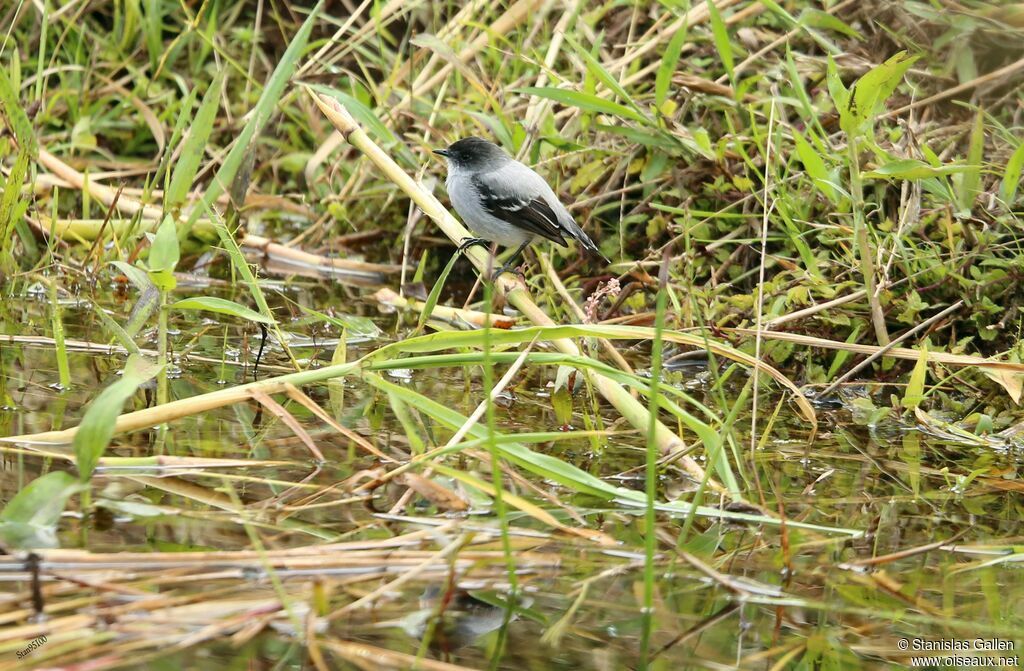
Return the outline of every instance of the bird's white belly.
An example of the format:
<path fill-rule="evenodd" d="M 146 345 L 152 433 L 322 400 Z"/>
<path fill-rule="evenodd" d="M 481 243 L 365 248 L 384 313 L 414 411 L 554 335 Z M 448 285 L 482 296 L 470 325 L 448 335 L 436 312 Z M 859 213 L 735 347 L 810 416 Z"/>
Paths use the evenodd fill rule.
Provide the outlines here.
<path fill-rule="evenodd" d="M 476 236 L 498 244 L 502 246 L 515 247 L 533 239 L 534 235 L 493 216 L 483 208 L 474 189 L 467 184 L 460 185 L 467 188 L 454 188 L 451 179 L 447 183 L 450 200 L 454 208 L 466 225 Z"/>

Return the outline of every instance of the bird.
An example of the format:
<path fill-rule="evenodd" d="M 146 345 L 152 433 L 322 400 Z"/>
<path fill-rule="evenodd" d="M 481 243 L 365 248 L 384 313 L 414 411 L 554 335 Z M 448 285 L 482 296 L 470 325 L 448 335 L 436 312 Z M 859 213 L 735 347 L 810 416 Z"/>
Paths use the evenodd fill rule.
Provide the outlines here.
<path fill-rule="evenodd" d="M 494 274 L 495 278 L 508 270 L 526 247 L 538 238 L 550 240 L 563 247 L 567 246 L 566 237 L 576 240 L 587 252 L 608 261 L 590 237 L 582 230 L 545 180 L 532 169 L 512 157 L 496 144 L 478 137 L 471 136 L 457 140 L 446 148 L 432 151 L 444 158 L 447 164 L 446 189 L 453 207 L 476 237 L 465 238 L 458 247 L 460 253 L 472 246 L 492 243 L 516 249 L 509 261 Z"/>

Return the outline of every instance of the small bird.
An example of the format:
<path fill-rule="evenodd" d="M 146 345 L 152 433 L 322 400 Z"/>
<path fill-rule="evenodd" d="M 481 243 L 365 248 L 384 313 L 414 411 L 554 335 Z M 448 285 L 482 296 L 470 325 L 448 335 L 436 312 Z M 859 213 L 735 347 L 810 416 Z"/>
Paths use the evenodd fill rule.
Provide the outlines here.
<path fill-rule="evenodd" d="M 545 238 L 565 247 L 567 236 L 578 241 L 585 250 L 608 261 L 588 235 L 577 224 L 546 181 L 529 167 L 514 159 L 496 144 L 477 137 L 466 137 L 455 142 L 447 148 L 433 151 L 446 159 L 448 170 L 446 186 L 452 205 L 468 227 L 477 237 L 464 239 L 459 247 L 460 252 L 474 245 L 493 243 L 517 249 L 508 262 L 497 271 L 495 277 L 508 270 L 526 247 L 538 237 Z"/>

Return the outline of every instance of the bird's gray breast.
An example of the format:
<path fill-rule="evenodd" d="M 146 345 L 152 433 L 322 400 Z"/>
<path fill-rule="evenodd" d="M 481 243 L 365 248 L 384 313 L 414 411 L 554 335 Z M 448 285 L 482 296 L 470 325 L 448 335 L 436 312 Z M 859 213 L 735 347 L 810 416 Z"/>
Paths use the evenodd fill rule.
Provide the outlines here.
<path fill-rule="evenodd" d="M 495 217 L 488 212 L 484 206 L 482 197 L 470 173 L 462 170 L 450 170 L 446 182 L 446 186 L 452 205 L 467 226 L 475 235 L 503 246 L 516 247 L 534 238 L 533 234 Z"/>

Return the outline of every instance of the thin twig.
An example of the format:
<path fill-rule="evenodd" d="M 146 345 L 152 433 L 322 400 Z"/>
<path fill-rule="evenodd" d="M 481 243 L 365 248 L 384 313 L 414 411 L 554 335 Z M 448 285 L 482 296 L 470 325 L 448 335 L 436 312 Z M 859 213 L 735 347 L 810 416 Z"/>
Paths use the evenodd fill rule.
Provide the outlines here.
<path fill-rule="evenodd" d="M 876 352 L 854 367 L 827 387 L 819 394 L 819 398 L 826 398 L 842 384 L 858 372 L 866 367 L 897 345 L 925 329 L 958 309 L 964 305 L 964 301 L 960 300 L 952 305 L 916 326 L 894 340 L 879 348 Z"/>

